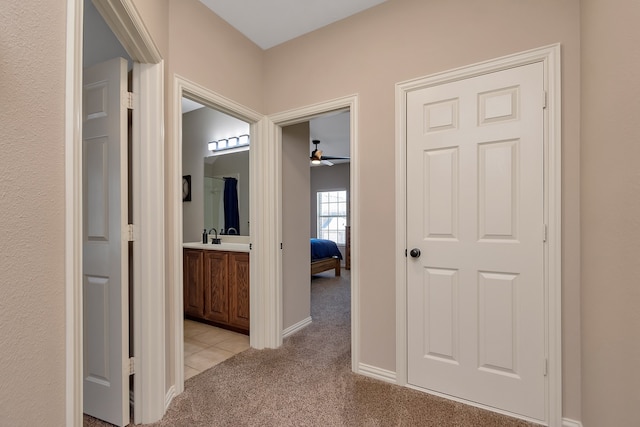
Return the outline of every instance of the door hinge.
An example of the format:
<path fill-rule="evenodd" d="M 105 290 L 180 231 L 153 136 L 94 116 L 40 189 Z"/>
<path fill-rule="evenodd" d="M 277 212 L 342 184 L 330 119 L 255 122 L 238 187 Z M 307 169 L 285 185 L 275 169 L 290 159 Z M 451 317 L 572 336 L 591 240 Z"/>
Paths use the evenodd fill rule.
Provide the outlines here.
<path fill-rule="evenodd" d="M 547 224 L 544 224 L 543 227 L 543 242 L 546 242 L 548 238 L 548 228 Z"/>
<path fill-rule="evenodd" d="M 252 243 L 249 243 L 249 250 L 252 250 Z"/>
<path fill-rule="evenodd" d="M 546 109 L 548 105 L 548 93 L 547 91 L 543 91 L 543 109 Z"/>
<path fill-rule="evenodd" d="M 131 375 L 135 374 L 135 359 L 134 357 L 130 357 L 129 360 L 129 375 Z"/>
<path fill-rule="evenodd" d="M 543 376 L 545 376 L 545 378 L 548 374 L 548 359 L 545 358 L 544 360 L 543 367 Z"/>
<path fill-rule="evenodd" d="M 127 224 L 127 241 L 132 242 L 134 241 L 134 225 L 132 224 Z"/>
<path fill-rule="evenodd" d="M 281 241 L 280 246 L 281 251 L 283 248 L 283 244 Z"/>
<path fill-rule="evenodd" d="M 126 92 L 125 104 L 127 109 L 134 109 L 134 96 L 133 92 Z"/>

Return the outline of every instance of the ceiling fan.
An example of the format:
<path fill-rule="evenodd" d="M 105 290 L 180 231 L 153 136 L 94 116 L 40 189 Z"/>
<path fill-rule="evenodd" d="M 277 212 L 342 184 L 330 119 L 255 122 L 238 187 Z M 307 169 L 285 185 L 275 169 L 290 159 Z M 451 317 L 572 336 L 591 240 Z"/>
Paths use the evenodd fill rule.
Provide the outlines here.
<path fill-rule="evenodd" d="M 315 148 L 312 152 L 310 157 L 311 165 L 316 166 L 323 164 L 329 166 L 333 166 L 333 163 L 329 160 L 348 160 L 351 158 L 347 157 L 324 156 L 322 150 L 318 150 L 318 145 L 320 142 L 320 140 L 312 140 L 312 142 L 315 146 Z"/>

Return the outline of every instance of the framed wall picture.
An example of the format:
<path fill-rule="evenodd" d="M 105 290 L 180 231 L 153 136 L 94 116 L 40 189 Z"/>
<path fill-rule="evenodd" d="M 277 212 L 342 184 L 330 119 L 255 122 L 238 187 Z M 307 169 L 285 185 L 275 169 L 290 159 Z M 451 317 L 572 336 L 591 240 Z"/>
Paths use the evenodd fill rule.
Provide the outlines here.
<path fill-rule="evenodd" d="M 182 181 L 182 188 L 183 202 L 190 202 L 191 200 L 191 175 L 184 175 Z"/>

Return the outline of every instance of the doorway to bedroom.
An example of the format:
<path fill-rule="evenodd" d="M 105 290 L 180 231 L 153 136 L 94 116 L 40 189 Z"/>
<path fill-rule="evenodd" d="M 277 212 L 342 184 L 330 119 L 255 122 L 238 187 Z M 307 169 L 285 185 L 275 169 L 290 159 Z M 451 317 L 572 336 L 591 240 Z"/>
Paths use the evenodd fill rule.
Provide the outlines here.
<path fill-rule="evenodd" d="M 348 370 L 351 346 L 351 217 L 351 118 L 349 110 L 343 109 L 322 114 L 306 121 L 282 128 L 282 250 L 283 330 L 284 346 L 294 346 L 296 354 L 308 354 L 308 350 L 314 350 L 314 366 L 343 363 Z"/>

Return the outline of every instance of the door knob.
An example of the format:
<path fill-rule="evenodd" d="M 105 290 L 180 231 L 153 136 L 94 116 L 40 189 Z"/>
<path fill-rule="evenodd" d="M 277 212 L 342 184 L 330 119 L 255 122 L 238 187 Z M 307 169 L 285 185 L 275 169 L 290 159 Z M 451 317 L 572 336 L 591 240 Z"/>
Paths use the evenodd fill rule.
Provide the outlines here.
<path fill-rule="evenodd" d="M 410 251 L 410 253 L 411 257 L 416 258 L 420 257 L 421 253 L 420 249 L 416 248 L 415 248 Z"/>

